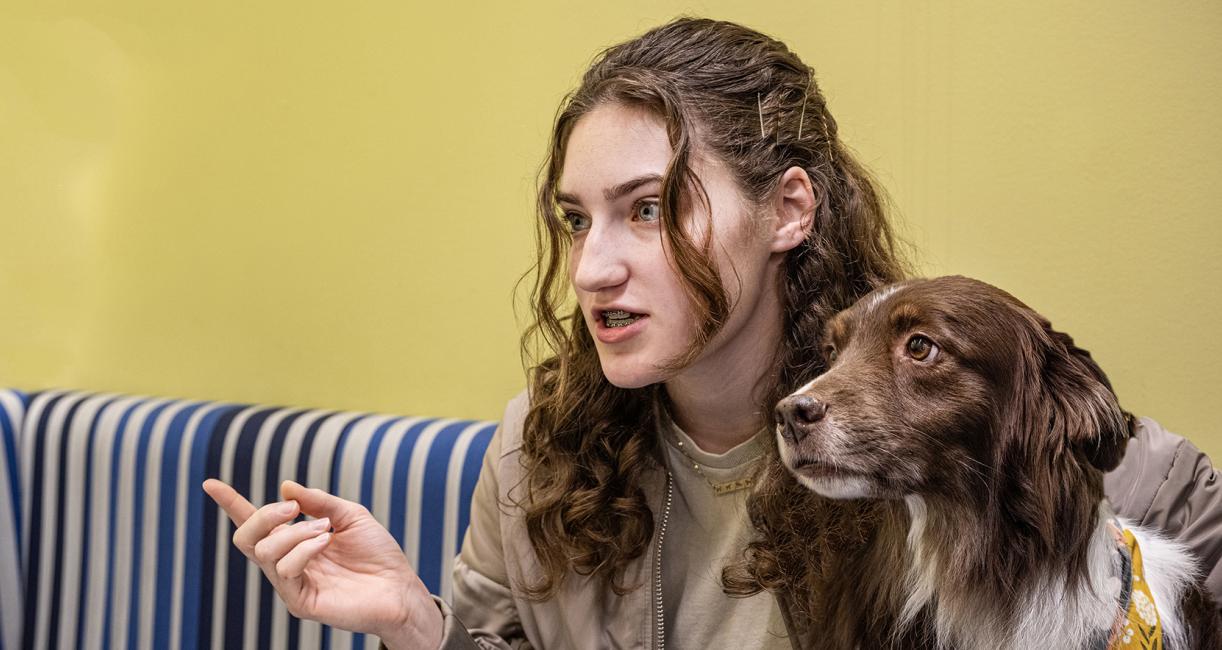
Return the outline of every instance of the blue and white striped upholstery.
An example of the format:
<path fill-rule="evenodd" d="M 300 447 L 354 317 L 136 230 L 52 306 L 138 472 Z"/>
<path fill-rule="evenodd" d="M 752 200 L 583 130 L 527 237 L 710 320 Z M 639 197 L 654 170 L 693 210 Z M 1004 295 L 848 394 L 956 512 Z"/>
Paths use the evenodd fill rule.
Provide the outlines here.
<path fill-rule="evenodd" d="M 24 394 L 11 390 L 0 389 L 0 650 L 20 648 L 22 628 L 22 598 L 19 542 L 21 534 L 20 495 L 17 452 L 26 399 Z"/>
<path fill-rule="evenodd" d="M 24 572 L 24 645 L 35 647 L 144 648 L 375 648 L 378 640 L 290 617 L 259 570 L 232 546 L 233 525 L 199 488 L 206 477 L 227 481 L 257 505 L 277 499 L 280 480 L 290 478 L 364 504 L 391 531 L 430 590 L 448 599 L 450 569 L 467 524 L 470 497 L 495 423 L 406 417 L 55 391 L 30 395 L 16 449 L 20 458 L 21 500 L 20 547 Z"/>

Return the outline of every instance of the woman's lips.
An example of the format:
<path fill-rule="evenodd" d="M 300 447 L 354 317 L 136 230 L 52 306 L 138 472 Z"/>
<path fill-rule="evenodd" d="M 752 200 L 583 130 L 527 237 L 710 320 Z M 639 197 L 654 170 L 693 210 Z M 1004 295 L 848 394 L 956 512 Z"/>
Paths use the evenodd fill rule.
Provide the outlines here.
<path fill-rule="evenodd" d="M 649 318 L 647 315 L 640 315 L 635 321 L 625 326 L 608 327 L 602 317 L 596 319 L 595 337 L 601 342 L 607 344 L 611 344 L 621 342 L 633 337 L 640 333 L 644 328 Z"/>

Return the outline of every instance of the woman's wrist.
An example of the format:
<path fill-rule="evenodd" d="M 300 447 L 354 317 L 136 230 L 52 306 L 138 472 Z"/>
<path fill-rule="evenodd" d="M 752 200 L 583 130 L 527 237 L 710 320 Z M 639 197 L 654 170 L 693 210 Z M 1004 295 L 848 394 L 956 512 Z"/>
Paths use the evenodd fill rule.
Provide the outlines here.
<path fill-rule="evenodd" d="M 429 594 L 425 593 L 408 596 L 412 602 L 407 607 L 403 617 L 385 629 L 376 633 L 388 650 L 404 650 L 422 648 L 434 649 L 440 647 L 444 629 L 444 617 L 441 609 Z"/>

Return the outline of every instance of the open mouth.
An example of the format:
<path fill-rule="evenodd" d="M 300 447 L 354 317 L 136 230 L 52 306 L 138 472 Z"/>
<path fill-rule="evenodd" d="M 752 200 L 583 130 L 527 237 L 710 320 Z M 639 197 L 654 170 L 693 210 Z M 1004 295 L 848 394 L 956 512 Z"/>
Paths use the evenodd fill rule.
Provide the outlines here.
<path fill-rule="evenodd" d="M 619 328 L 628 326 L 642 318 L 643 314 L 636 314 L 621 310 L 610 310 L 601 312 L 602 321 L 604 326 L 610 328 Z"/>

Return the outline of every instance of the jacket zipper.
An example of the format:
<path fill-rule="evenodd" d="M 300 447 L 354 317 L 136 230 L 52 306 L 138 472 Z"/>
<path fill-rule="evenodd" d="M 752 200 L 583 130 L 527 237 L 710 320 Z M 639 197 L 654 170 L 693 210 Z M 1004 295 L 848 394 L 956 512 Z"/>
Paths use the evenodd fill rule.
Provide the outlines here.
<path fill-rule="evenodd" d="M 664 539 L 666 533 L 673 495 L 673 485 L 671 472 L 667 471 L 666 498 L 659 528 L 654 570 L 654 601 L 656 605 L 656 650 L 664 650 L 665 644 L 665 622 L 662 595 L 662 555 Z"/>

